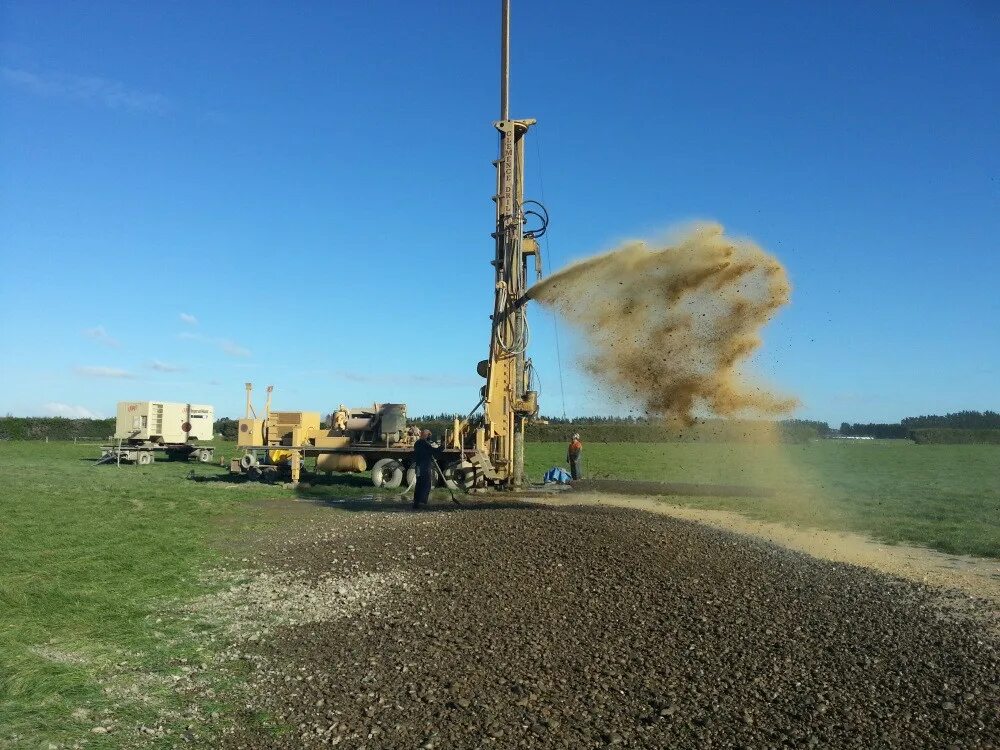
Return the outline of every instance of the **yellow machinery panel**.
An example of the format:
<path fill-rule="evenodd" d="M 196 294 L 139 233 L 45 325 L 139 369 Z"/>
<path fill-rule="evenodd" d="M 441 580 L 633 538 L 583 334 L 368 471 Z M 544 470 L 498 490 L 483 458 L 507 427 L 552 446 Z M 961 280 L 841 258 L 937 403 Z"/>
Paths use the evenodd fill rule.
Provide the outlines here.
<path fill-rule="evenodd" d="M 248 446 L 263 445 L 264 438 L 263 434 L 264 420 L 247 418 L 239 420 L 237 443 L 238 446 Z"/>
<path fill-rule="evenodd" d="M 287 412 L 271 411 L 268 417 L 267 424 L 267 445 L 301 445 L 309 438 L 314 436 L 320 429 L 321 418 L 319 412 Z"/>
<path fill-rule="evenodd" d="M 305 430 L 313 429 L 318 430 L 320 426 L 321 418 L 319 412 L 289 411 L 272 411 L 269 415 L 269 430 L 286 428 L 287 431 L 294 427 L 298 427 Z"/>

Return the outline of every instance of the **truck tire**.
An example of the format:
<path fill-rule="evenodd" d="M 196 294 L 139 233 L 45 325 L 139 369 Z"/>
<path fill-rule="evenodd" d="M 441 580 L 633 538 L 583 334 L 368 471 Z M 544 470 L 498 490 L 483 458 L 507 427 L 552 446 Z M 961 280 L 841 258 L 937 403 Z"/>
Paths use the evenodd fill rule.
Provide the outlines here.
<path fill-rule="evenodd" d="M 154 459 L 152 452 L 144 451 L 139 451 L 136 458 L 136 463 L 139 465 L 148 465 L 152 463 Z"/>
<path fill-rule="evenodd" d="M 371 472 L 373 485 L 377 487 L 392 488 L 397 488 L 401 486 L 404 478 L 404 471 L 402 465 L 394 459 L 386 458 L 376 462 L 372 468 Z"/>
<path fill-rule="evenodd" d="M 247 471 L 258 466 L 258 462 L 256 455 L 252 453 L 247 453 L 239 459 L 239 463 L 242 468 Z"/>
<path fill-rule="evenodd" d="M 415 486 L 416 480 L 416 467 L 411 467 L 405 470 L 405 487 L 409 488 Z M 432 469 L 431 487 L 434 488 L 440 485 L 440 478 L 437 473 L 436 469 Z"/>
<path fill-rule="evenodd" d="M 208 463 L 212 461 L 213 457 L 213 451 L 210 449 L 202 449 L 197 452 L 198 461 L 202 463 Z"/>
<path fill-rule="evenodd" d="M 446 475 L 462 489 L 467 491 L 485 486 L 485 478 L 481 470 L 468 461 L 455 461 L 445 471 Z"/>

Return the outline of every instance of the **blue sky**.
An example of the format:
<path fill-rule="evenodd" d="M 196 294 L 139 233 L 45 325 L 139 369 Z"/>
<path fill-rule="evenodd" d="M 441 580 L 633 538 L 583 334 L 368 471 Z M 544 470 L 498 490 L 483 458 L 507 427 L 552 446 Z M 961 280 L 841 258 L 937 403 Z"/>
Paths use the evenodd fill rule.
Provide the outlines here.
<path fill-rule="evenodd" d="M 0 327 L 0 413 L 112 415 L 116 400 L 141 398 L 214 403 L 219 414 L 240 414 L 245 380 L 275 384 L 275 407 L 329 411 L 341 402 L 406 401 L 412 412 L 467 410 L 477 401 L 476 363 L 485 353 L 492 288 L 492 166 L 496 151 L 498 2 L 236 3 L 82 3 L 8 0 L 0 11 Z M 538 118 L 528 149 L 528 194 L 545 201 L 552 216 L 547 245 L 552 267 L 692 219 L 713 219 L 771 249 L 787 266 L 794 285 L 793 302 L 769 327 L 756 366 L 767 380 L 804 400 L 801 416 L 835 421 L 888 420 L 923 413 L 998 407 L 1000 372 L 1000 9 L 990 0 L 790 2 L 513 2 L 512 116 Z M 621 412 L 574 365 L 580 343 L 562 327 L 562 373 L 568 414 Z M 544 413 L 563 413 L 552 319 L 533 307 L 533 355 L 542 379 Z"/>

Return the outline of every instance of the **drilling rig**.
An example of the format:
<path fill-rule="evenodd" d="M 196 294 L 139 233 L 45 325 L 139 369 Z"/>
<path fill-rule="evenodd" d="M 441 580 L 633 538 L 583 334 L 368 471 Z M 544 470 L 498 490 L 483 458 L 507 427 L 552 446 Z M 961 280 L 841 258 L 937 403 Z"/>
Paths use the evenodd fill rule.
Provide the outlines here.
<path fill-rule="evenodd" d="M 533 385 L 533 368 L 527 354 L 529 333 L 526 309 L 529 262 L 537 279 L 541 277 L 542 262 L 538 240 L 547 230 L 548 214 L 541 202 L 524 199 L 525 136 L 536 120 L 509 118 L 510 1 L 501 0 L 500 119 L 492 123 L 499 134 L 499 154 L 496 160 L 494 251 L 494 299 L 488 357 L 478 363 L 477 372 L 485 379 L 479 401 L 465 420 L 456 420 L 444 436 L 442 480 L 472 490 L 520 488 L 524 483 L 524 434 L 526 422 L 538 414 L 538 394 Z M 240 422 L 239 444 L 245 455 L 231 462 L 231 471 L 253 475 L 287 466 L 295 483 L 305 457 L 317 457 L 317 471 L 365 471 L 370 465 L 374 485 L 396 488 L 412 469 L 414 434 L 406 425 L 405 404 L 374 404 L 371 409 L 349 410 L 342 405 L 323 428 L 319 412 L 270 412 L 270 386 L 263 420 L 256 417 L 250 401 L 251 384 L 247 384 L 247 414 Z"/>
<path fill-rule="evenodd" d="M 549 216 L 541 203 L 524 199 L 525 138 L 535 119 L 511 119 L 509 109 L 510 1 L 502 0 L 500 70 L 500 119 L 493 123 L 499 135 L 499 155 L 494 164 L 496 171 L 494 253 L 495 292 L 488 357 L 479 363 L 478 373 L 486 379 L 481 394 L 482 415 L 454 426 L 453 447 L 464 449 L 468 458 L 452 468 L 454 477 L 467 488 L 488 486 L 515 490 L 524 484 L 524 430 L 526 422 L 538 413 L 538 394 L 533 385 L 533 370 L 527 354 L 529 331 L 525 305 L 529 260 L 533 260 L 535 277 L 540 279 L 542 266 L 538 240 L 546 231 Z"/>

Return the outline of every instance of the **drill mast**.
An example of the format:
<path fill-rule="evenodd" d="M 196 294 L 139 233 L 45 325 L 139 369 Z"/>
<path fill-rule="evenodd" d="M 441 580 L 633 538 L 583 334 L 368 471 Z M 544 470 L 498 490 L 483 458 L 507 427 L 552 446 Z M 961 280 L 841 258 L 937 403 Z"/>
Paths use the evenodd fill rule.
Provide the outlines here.
<path fill-rule="evenodd" d="M 487 480 L 498 486 L 519 488 L 524 482 L 524 427 L 526 420 L 538 413 L 537 396 L 530 383 L 530 361 L 527 357 L 528 329 L 525 305 L 519 303 L 527 288 L 527 259 L 534 255 L 536 272 L 540 272 L 539 249 L 535 239 L 545 228 L 525 233 L 524 186 L 524 138 L 535 119 L 511 119 L 509 115 L 509 38 L 510 0 L 502 0 L 501 40 L 500 119 L 493 124 L 499 134 L 499 157 L 494 163 L 496 170 L 496 192 L 493 199 L 496 205 L 495 254 L 492 264 L 495 270 L 495 296 L 489 357 L 485 364 L 487 382 L 484 391 L 484 430 L 476 439 L 478 452 L 490 458 L 485 472 Z"/>

